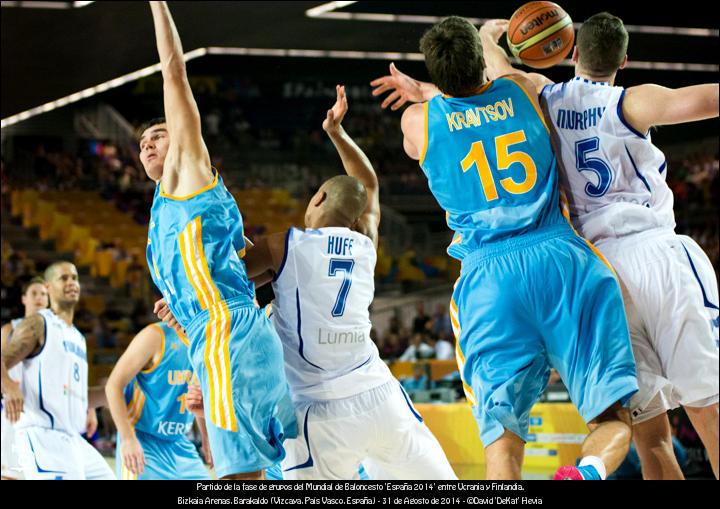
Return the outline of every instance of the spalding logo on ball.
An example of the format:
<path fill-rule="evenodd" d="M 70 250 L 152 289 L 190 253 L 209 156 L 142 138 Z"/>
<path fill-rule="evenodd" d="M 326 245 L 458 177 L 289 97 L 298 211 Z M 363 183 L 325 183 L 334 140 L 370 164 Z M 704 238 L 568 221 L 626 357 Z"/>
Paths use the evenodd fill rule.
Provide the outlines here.
<path fill-rule="evenodd" d="M 552 2 L 544 1 L 536 1 L 525 4 L 514 12 L 510 20 L 507 35 L 507 41 L 512 54 L 517 57 L 525 64 L 534 68 L 547 68 L 557 64 L 567 56 L 573 46 L 575 36 L 571 18 L 560 6 Z"/>

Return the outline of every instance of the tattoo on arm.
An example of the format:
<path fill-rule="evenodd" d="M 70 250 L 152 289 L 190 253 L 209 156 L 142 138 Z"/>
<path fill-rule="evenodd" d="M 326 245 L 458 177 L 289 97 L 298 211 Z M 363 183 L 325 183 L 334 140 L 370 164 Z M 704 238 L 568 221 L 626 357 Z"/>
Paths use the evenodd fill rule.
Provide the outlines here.
<path fill-rule="evenodd" d="M 2 351 L 2 359 L 7 369 L 11 368 L 29 356 L 37 352 L 43 346 L 45 339 L 45 321 L 41 314 L 35 314 L 23 320 L 13 332 L 12 340 L 8 344 Z"/>

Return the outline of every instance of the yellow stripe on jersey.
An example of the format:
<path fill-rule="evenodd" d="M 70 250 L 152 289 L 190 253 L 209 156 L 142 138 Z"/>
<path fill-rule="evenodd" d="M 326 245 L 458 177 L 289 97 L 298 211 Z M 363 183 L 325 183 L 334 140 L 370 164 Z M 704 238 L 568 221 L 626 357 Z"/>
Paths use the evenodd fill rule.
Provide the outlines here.
<path fill-rule="evenodd" d="M 517 85 L 525 94 L 533 106 L 540 119 L 548 132 L 550 131 L 547 125 L 543 114 L 538 105 L 537 100 L 533 98 L 523 85 L 512 76 L 504 76 L 503 79 L 507 79 L 511 81 Z"/>
<path fill-rule="evenodd" d="M 427 152 L 429 140 L 429 135 L 428 137 L 429 129 L 429 101 L 427 101 L 423 104 L 424 116 L 424 142 L 419 159 L 419 165 L 422 166 Z"/>
<path fill-rule="evenodd" d="M 188 338 L 187 337 L 182 331 L 176 331 L 176 333 L 181 342 L 187 347 L 189 348 L 190 347 Z"/>
<path fill-rule="evenodd" d="M 450 314 L 453 331 L 456 339 L 456 358 L 465 394 L 468 401 L 472 406 L 477 406 L 477 400 L 471 387 L 466 382 L 463 374 L 465 362 L 465 358 L 460 347 L 460 337 L 461 331 L 459 321 L 458 309 L 454 299 L 451 298 L 450 309 Z"/>
<path fill-rule="evenodd" d="M 133 396 L 132 400 L 128 406 L 128 416 L 130 420 L 131 425 L 134 426 L 138 422 L 141 417 L 144 404 L 145 400 L 145 396 L 139 386 L 137 380 L 134 385 Z"/>
<path fill-rule="evenodd" d="M 196 258 L 191 239 L 191 232 L 193 221 L 190 221 L 178 238 L 178 242 L 181 252 L 181 256 L 187 277 L 196 293 L 202 310 L 208 309 L 209 305 L 209 297 L 201 283 L 200 279 L 200 275 L 196 267 Z"/>

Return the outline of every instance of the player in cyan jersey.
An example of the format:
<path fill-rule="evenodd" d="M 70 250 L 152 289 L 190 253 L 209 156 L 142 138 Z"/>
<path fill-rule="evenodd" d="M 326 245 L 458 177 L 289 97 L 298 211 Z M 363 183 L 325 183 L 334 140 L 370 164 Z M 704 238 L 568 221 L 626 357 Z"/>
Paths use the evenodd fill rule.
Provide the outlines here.
<path fill-rule="evenodd" d="M 144 328 L 132 341 L 113 369 L 106 385 L 106 393 L 109 407 L 118 430 L 116 446 L 116 469 L 118 479 L 128 480 L 179 479 L 210 479 L 209 474 L 194 445 L 185 435 L 192 427 L 193 415 L 186 407 L 186 395 L 188 384 L 195 381 L 188 353 L 189 342 L 185 336 L 162 323 L 155 323 Z M 204 442 L 206 437 L 204 418 L 199 420 Z M 203 444 L 207 451 L 208 443 Z"/>
<path fill-rule="evenodd" d="M 295 228 L 260 239 L 245 259 L 249 275 L 256 280 L 272 281 L 275 298 L 270 314 L 283 343 L 285 366 L 301 428 L 299 439 L 286 442 L 287 456 L 282 463 L 283 479 L 360 479 L 360 462 L 372 462 L 376 476 L 400 479 L 457 479 L 441 447 L 412 405 L 407 395 L 379 356 L 377 348 L 370 338 L 369 307 L 374 297 L 374 273 L 380 216 L 379 189 L 377 178 L 367 157 L 345 132 L 341 124 L 348 108 L 344 87 L 338 86 L 336 103 L 328 112 L 323 127 L 336 147 L 348 175 L 336 176 L 325 182 L 311 199 L 305 214 L 305 230 Z"/>
<path fill-rule="evenodd" d="M 177 320 L 187 333 L 191 363 L 201 385 L 205 402 L 206 422 L 216 471 L 219 477 L 260 478 L 264 469 L 284 458 L 283 438 L 295 436 L 297 427 L 282 364 L 282 346 L 268 319 L 253 303 L 254 290 L 241 259 L 245 251 L 242 221 L 237 205 L 216 170 L 211 167 L 209 154 L 202 138 L 199 112 L 188 83 L 180 40 L 165 2 L 150 2 L 164 81 L 164 109 L 167 120 L 153 123 L 143 131 L 140 140 L 140 159 L 149 177 L 157 182 L 149 226 L 147 258 L 152 276 Z"/>
<path fill-rule="evenodd" d="M 570 216 L 578 232 L 593 242 L 614 266 L 623 284 L 625 305 L 638 372 L 639 391 L 631 401 L 635 440 L 645 479 L 676 479 L 684 477 L 674 455 L 666 410 L 682 405 L 705 445 L 716 477 L 718 473 L 718 293 L 716 274 L 708 258 L 692 238 L 674 233 L 673 195 L 666 182 L 667 166 L 664 154 L 651 143 L 650 127 L 718 117 L 718 83 L 671 89 L 648 83 L 626 89 L 614 85 L 617 72 L 627 63 L 628 34 L 620 19 L 605 12 L 590 17 L 579 30 L 574 55 L 575 79 L 557 85 L 538 73 L 528 74 L 540 94 L 543 110 L 552 132 L 556 152 L 560 157 L 561 179 L 568 198 Z M 505 20 L 491 20 L 480 30 L 491 76 L 515 71 L 496 42 L 508 25 Z"/>
<path fill-rule="evenodd" d="M 80 287 L 76 267 L 70 262 L 57 262 L 49 266 L 44 275 L 52 307 L 25 318 L 15 329 L 12 340 L 2 352 L 2 392 L 8 421 L 16 423 L 16 440 L 20 465 L 26 479 L 115 479 L 113 473 L 98 451 L 80 436 L 86 429 L 88 410 L 105 403 L 103 387 L 88 388 L 88 369 L 85 338 L 73 325 L 74 309 L 80 297 Z M 22 379 L 20 384 L 8 378 L 8 370 L 19 362 L 23 362 Z"/>
<path fill-rule="evenodd" d="M 14 438 L 15 433 L 13 424 L 7 419 L 4 410 L 1 415 L 2 424 L 1 428 L 2 480 L 18 479 L 21 475 Z M 25 310 L 24 317 L 28 317 L 40 310 L 48 307 L 49 303 L 48 294 L 44 279 L 38 276 L 33 278 L 22 287 L 21 298 Z M 24 318 L 17 318 L 6 324 L 1 328 L 2 340 L 2 349 L 5 349 L 15 329 Z M 20 381 L 22 377 L 22 364 L 18 363 L 15 367 L 9 370 L 8 375 L 13 381 Z"/>
<path fill-rule="evenodd" d="M 462 261 L 462 271 L 451 300 L 451 318 L 457 338 L 457 355 L 468 401 L 472 404 L 486 451 L 487 478 L 520 479 L 530 409 L 545 388 L 551 365 L 563 376 L 572 400 L 591 430 L 582 447 L 580 470 L 585 478 L 601 478 L 618 467 L 628 451 L 631 435 L 629 411 L 624 407 L 638 387 L 620 290 L 612 271 L 585 240 L 576 235 L 561 213 L 555 155 L 530 81 L 519 75 L 507 75 L 493 81 L 484 81 L 485 67 L 479 33 L 466 19 L 451 17 L 434 26 L 422 37 L 421 46 L 434 86 L 415 82 L 391 69 L 393 75 L 373 81 L 375 95 L 394 88 L 386 103 L 399 99 L 430 100 L 410 106 L 402 116 L 405 152 L 419 161 L 434 196 L 447 213 L 448 226 L 456 233 L 447 253 Z M 414 92 L 410 96 L 397 89 L 401 80 Z"/>

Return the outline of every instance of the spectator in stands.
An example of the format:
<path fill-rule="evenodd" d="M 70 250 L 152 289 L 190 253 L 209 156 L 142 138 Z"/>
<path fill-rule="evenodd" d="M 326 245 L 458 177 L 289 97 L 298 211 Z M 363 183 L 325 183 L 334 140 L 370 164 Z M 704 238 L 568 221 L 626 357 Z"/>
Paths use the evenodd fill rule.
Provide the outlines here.
<path fill-rule="evenodd" d="M 453 344 L 448 341 L 441 336 L 434 344 L 435 354 L 435 358 L 439 360 L 451 360 L 455 359 L 455 350 Z"/>
<path fill-rule="evenodd" d="M 412 337 L 410 344 L 400 357 L 398 361 L 416 361 L 414 360 L 433 358 L 435 355 L 435 351 L 433 347 L 428 344 L 427 335 L 422 333 L 415 333 Z"/>
<path fill-rule="evenodd" d="M 94 319 L 92 332 L 96 339 L 97 348 L 115 348 L 117 345 L 117 338 L 108 325 L 106 316 L 104 314 Z"/>
<path fill-rule="evenodd" d="M 416 305 L 416 315 L 413 321 L 413 326 L 412 330 L 413 334 L 421 333 L 425 333 L 428 329 L 427 328 L 428 324 L 431 320 L 429 316 L 425 313 L 424 304 L 421 302 Z"/>
<path fill-rule="evenodd" d="M 400 341 L 399 335 L 394 333 L 387 333 L 381 343 L 383 345 L 379 347 L 380 353 L 382 359 L 391 360 L 397 359 L 402 354 L 403 350 Z"/>
<path fill-rule="evenodd" d="M 449 314 L 446 307 L 440 303 L 436 308 L 436 311 L 432 318 L 431 329 L 432 334 L 440 338 L 445 338 L 452 333 L 452 326 Z"/>

